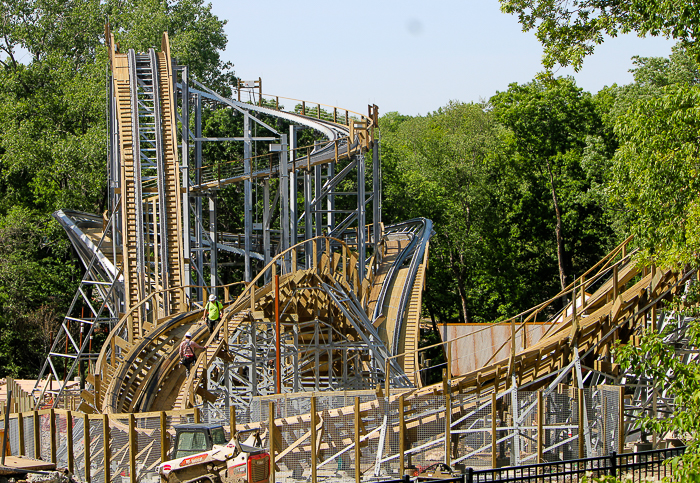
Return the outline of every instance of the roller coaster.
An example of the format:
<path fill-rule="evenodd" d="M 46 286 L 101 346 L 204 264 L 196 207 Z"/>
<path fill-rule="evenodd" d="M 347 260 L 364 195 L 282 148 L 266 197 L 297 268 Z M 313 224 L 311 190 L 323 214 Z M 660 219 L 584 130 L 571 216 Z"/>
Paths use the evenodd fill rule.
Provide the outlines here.
<path fill-rule="evenodd" d="M 582 387 L 611 383 L 630 386 L 628 414 L 644 414 L 653 403 L 673 405 L 651 389 L 643 375 L 622 372 L 611 350 L 615 342 L 636 343 L 642 330 L 667 328 L 668 338 L 681 350 L 687 344 L 684 321 L 658 308 L 663 301 L 684 290 L 697 274 L 637 268 L 628 239 L 554 298 L 506 321 L 512 336 L 501 345 L 482 348 L 491 355 L 487 363 L 468 373 L 454 371 L 452 361 L 477 356 L 460 351 L 459 340 L 444 341 L 446 377 L 443 383 L 424 387 L 419 349 L 421 300 L 432 230 L 431 220 L 417 219 L 389 226 L 381 222 L 381 179 L 376 106 L 370 106 L 366 115 L 334 107 L 262 94 L 261 81 L 239 82 L 236 99 L 220 95 L 189 77 L 188 69 L 171 59 L 168 36 L 164 35 L 160 51 L 121 53 L 108 28 L 105 34 L 110 55 L 110 89 L 109 210 L 102 216 L 66 210 L 55 213 L 87 269 L 40 376 L 64 382 L 80 373 L 88 373 L 81 410 L 108 413 L 158 411 L 199 407 L 223 418 L 231 406 L 244 414 L 258 396 L 386 388 L 385 396 L 397 391 L 416 401 L 428 394 L 447 394 L 473 398 L 536 389 L 552 392 L 564 381 Z M 232 186 L 242 204 L 243 234 L 218 231 L 219 193 Z M 226 112 L 244 131 L 204 137 L 204 112 Z M 177 347 L 188 330 L 204 347 L 188 377 L 179 360 Z M 226 307 L 213 334 L 202 323 L 203 301 L 217 293 Z M 234 160 L 204 159 L 206 143 L 242 146 L 243 157 Z M 244 280 L 226 285 L 220 280 L 222 254 L 231 254 Z M 534 344 L 525 344 L 528 322 L 546 323 L 546 333 Z M 298 146 L 299 133 L 313 132 L 314 145 Z M 55 405 L 62 400 L 65 383 L 52 396 Z M 97 335 L 103 338 L 100 353 L 91 351 Z M 526 417 L 531 407 L 515 411 L 516 422 Z M 292 428 L 299 421 L 290 419 L 279 422 Z M 371 411 L 376 403 L 363 405 L 362 412 Z M 36 387 L 37 402 L 46 396 Z"/>

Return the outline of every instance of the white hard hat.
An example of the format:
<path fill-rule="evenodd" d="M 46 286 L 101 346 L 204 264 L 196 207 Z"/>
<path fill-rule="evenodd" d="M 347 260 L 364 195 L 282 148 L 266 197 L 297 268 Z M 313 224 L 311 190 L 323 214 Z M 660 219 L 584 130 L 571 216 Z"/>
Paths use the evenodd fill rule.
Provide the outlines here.
<path fill-rule="evenodd" d="M 186 338 L 191 338 L 192 336 L 192 334 L 188 331 L 185 335 Z"/>
<path fill-rule="evenodd" d="M 212 293 L 209 297 L 209 301 L 215 301 L 217 298 L 217 296 L 213 294 Z"/>

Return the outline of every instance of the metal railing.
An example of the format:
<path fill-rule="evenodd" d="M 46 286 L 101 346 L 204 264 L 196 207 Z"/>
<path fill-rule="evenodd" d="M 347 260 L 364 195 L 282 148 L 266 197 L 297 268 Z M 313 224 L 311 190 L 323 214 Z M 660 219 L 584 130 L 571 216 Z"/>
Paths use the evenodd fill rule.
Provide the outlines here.
<path fill-rule="evenodd" d="M 609 456 L 520 466 L 478 470 L 467 468 L 464 474 L 452 478 L 426 481 L 445 483 L 479 483 L 484 482 L 517 483 L 529 482 L 533 483 L 557 481 L 581 481 L 582 477 L 593 478 L 608 476 L 622 479 L 627 482 L 639 482 L 662 478 L 671 474 L 672 470 L 669 463 L 670 458 L 681 456 L 685 451 L 686 447 L 679 447 L 631 453 L 618 454 L 612 451 Z M 384 480 L 380 483 L 411 483 L 411 478 L 406 474 L 400 479 Z"/>
<path fill-rule="evenodd" d="M 670 458 L 681 456 L 685 451 L 686 447 L 679 447 L 631 453 L 618 454 L 614 451 L 607 456 L 556 462 L 480 470 L 467 469 L 464 482 L 469 483 L 494 482 L 512 483 L 556 481 L 576 481 L 574 477 L 580 481 L 582 477 L 595 478 L 610 476 L 633 482 L 648 481 L 653 478 L 662 478 L 671 474 L 672 470 L 668 461 Z"/>

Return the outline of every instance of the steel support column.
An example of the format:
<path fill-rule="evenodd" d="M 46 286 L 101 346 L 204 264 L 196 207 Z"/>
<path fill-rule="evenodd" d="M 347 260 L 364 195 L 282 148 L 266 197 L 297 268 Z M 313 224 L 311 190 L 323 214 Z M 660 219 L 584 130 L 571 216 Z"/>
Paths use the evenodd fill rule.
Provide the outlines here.
<path fill-rule="evenodd" d="M 295 161 L 297 156 L 296 150 L 297 146 L 297 132 L 298 130 L 296 126 L 290 126 L 289 142 L 290 160 L 294 169 L 291 170 L 289 178 L 289 198 L 290 210 L 289 214 L 290 220 L 290 246 L 296 245 L 298 234 L 298 208 L 297 204 L 298 188 L 297 173 Z"/>
<path fill-rule="evenodd" d="M 189 86 L 188 67 L 183 65 L 182 70 L 181 110 L 182 114 L 182 149 L 181 160 L 182 182 L 183 189 L 182 198 L 182 245 L 184 266 L 182 268 L 183 276 L 182 283 L 186 286 L 185 293 L 187 298 L 191 300 L 191 266 L 190 262 L 191 254 L 191 241 L 190 234 L 191 230 L 190 195 L 189 149 Z"/>
<path fill-rule="evenodd" d="M 206 283 L 202 277 L 204 270 L 204 263 L 203 242 L 204 238 L 202 222 L 203 218 L 203 203 L 202 196 L 196 196 L 195 203 L 195 235 L 197 251 L 196 255 L 198 275 L 197 279 L 198 281 L 197 285 L 202 286 Z M 202 139 L 202 99 L 198 94 L 195 99 L 195 139 Z M 195 141 L 195 175 L 194 183 L 198 185 L 201 181 L 202 157 L 202 141 Z M 203 291 L 200 287 L 197 291 L 198 300 L 203 298 Z"/>
<path fill-rule="evenodd" d="M 245 267 L 244 274 L 245 282 L 250 282 L 252 279 L 251 254 L 251 244 L 253 232 L 253 228 L 252 211 L 253 207 L 252 192 L 252 181 L 251 177 L 252 171 L 252 163 L 251 156 L 252 148 L 250 125 L 250 115 L 246 112 L 244 115 L 244 174 L 248 176 L 244 182 L 244 263 Z"/>
<path fill-rule="evenodd" d="M 280 193 L 280 219 L 281 241 L 280 252 L 286 250 L 290 245 L 290 239 L 289 235 L 290 229 L 289 223 L 290 215 L 289 182 L 288 159 L 288 142 L 286 133 L 280 136 L 280 175 L 279 195 Z"/>
<path fill-rule="evenodd" d="M 365 263 L 366 257 L 365 234 L 365 210 L 366 206 L 365 191 L 365 158 L 363 154 L 359 154 L 357 161 L 357 196 L 358 224 L 357 241 L 359 258 L 358 267 L 358 273 L 360 282 L 365 279 Z"/>
<path fill-rule="evenodd" d="M 216 218 L 217 220 L 217 192 L 213 191 L 209 197 L 209 237 L 211 242 L 210 259 L 210 277 L 211 293 L 215 294 L 214 286 L 218 285 L 217 280 L 218 265 L 217 254 L 217 246 L 218 236 Z"/>

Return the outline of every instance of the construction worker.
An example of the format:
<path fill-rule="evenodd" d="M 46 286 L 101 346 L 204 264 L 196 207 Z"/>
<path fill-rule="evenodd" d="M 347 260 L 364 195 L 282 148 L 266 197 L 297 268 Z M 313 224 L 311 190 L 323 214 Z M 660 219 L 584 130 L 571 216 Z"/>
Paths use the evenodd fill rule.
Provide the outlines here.
<path fill-rule="evenodd" d="M 213 332 L 215 327 L 218 323 L 220 319 L 223 306 L 217 299 L 216 295 L 213 294 L 209 296 L 209 300 L 204 308 L 204 316 L 206 320 L 210 336 Z M 216 339 L 218 341 L 218 333 Z"/>
<path fill-rule="evenodd" d="M 188 331 L 180 345 L 179 352 L 181 362 L 183 366 L 185 366 L 187 378 L 188 376 L 189 378 L 190 368 L 196 359 L 194 351 L 196 349 L 203 349 L 205 348 L 192 340 L 192 334 Z"/>

